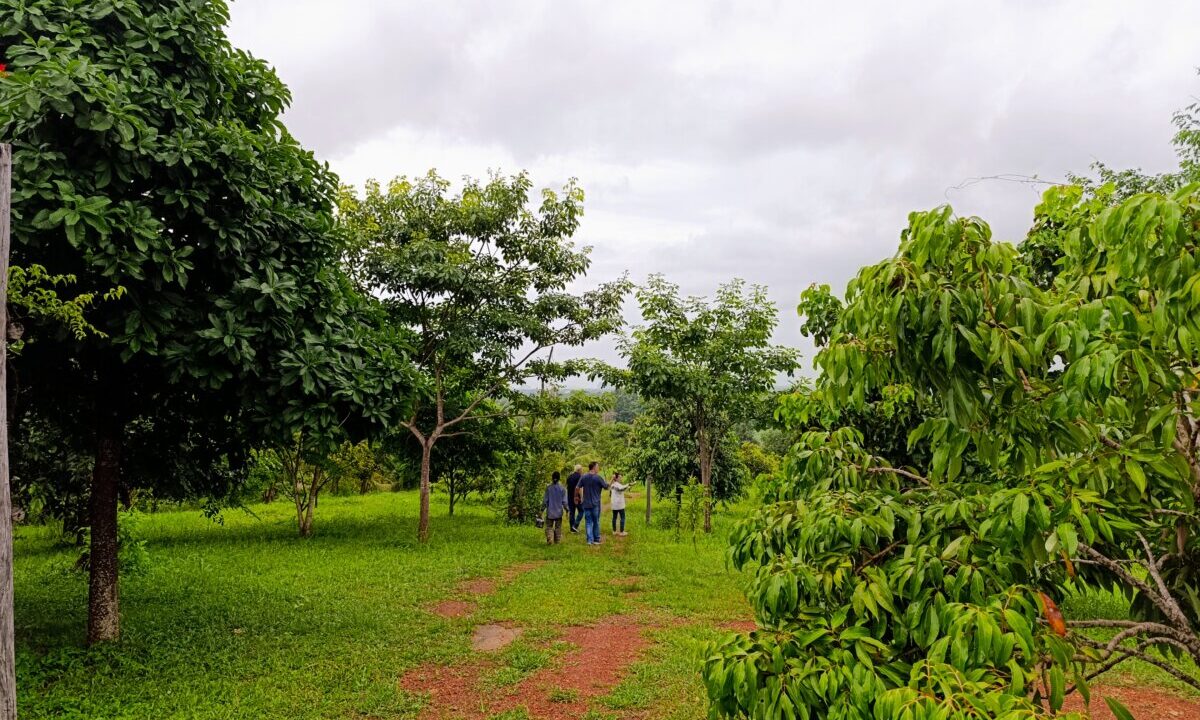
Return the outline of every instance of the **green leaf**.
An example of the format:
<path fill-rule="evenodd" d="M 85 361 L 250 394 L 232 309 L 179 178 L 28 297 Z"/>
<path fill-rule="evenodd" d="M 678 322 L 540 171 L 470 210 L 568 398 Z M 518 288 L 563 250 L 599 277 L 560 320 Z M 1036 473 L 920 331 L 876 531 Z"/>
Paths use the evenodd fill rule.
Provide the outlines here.
<path fill-rule="evenodd" d="M 1014 526 L 1020 534 L 1024 535 L 1025 531 L 1025 522 L 1029 509 L 1029 498 L 1024 494 L 1018 494 L 1014 499 L 1011 512 L 1011 518 Z"/>
<path fill-rule="evenodd" d="M 1110 696 L 1105 696 L 1104 700 L 1116 719 L 1117 720 L 1134 720 L 1134 716 L 1130 712 L 1120 701 Z"/>

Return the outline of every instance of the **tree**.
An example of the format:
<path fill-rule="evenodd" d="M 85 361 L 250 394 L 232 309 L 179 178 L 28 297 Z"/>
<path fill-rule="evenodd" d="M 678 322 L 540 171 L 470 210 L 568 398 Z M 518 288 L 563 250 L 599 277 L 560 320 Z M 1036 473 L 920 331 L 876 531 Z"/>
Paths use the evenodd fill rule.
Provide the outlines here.
<path fill-rule="evenodd" d="M 633 423 L 636 419 L 645 409 L 642 399 L 635 394 L 622 388 L 617 388 L 614 390 L 615 402 L 615 421 L 621 423 Z"/>
<path fill-rule="evenodd" d="M 256 433 L 289 438 L 313 401 L 329 388 L 322 380 L 329 351 L 360 355 L 361 343 L 385 336 L 362 334 L 338 262 L 343 247 L 331 223 L 337 180 L 291 137 L 278 119 L 291 98 L 267 64 L 231 47 L 222 30 L 229 18 L 225 2 L 75 3 L 35 0 L 0 18 L 0 38 L 11 72 L 0 78 L 0 136 L 14 138 L 13 257 L 20 265 L 76 277 L 84 288 L 123 287 L 122 299 L 97 305 L 89 319 L 103 335 L 74 336 L 60 328 L 33 323 L 25 331 L 38 337 L 22 353 L 17 371 L 43 417 L 66 423 L 71 437 L 91 438 L 89 642 L 117 639 L 119 632 L 116 507 L 125 467 L 131 462 L 128 429 L 142 417 L 163 421 L 162 408 L 177 408 L 207 439 L 217 462 L 237 472 Z M 366 352 L 377 365 L 381 394 L 402 394 L 403 354 L 380 341 Z M 210 492 L 204 484 L 172 489 L 197 495 Z M 153 482 L 174 486 L 175 478 L 161 475 Z M 338 393 L 356 392 L 339 384 Z"/>
<path fill-rule="evenodd" d="M 700 469 L 689 412 L 677 403 L 657 400 L 647 404 L 643 413 L 636 420 L 628 439 L 623 461 L 630 479 L 646 483 L 646 519 L 650 522 L 654 491 L 660 498 L 675 495 L 677 499 L 687 485 L 698 482 Z M 739 444 L 737 436 L 728 431 L 716 446 L 711 469 L 712 496 L 706 495 L 706 500 L 725 501 L 733 500 L 741 494 L 748 472 L 737 451 Z"/>
<path fill-rule="evenodd" d="M 637 293 L 644 324 L 623 340 L 620 349 L 628 364 L 628 371 L 607 371 L 611 383 L 627 386 L 644 398 L 673 402 L 687 414 L 699 469 L 699 479 L 711 499 L 713 459 L 721 440 L 737 421 L 756 415 L 764 396 L 772 390 L 780 374 L 793 372 L 798 361 L 794 350 L 769 344 L 777 321 L 776 310 L 761 286 L 747 287 L 739 280 L 720 287 L 712 304 L 700 297 L 681 298 L 677 287 L 656 274 Z M 705 532 L 711 531 L 711 507 L 705 507 Z"/>
<path fill-rule="evenodd" d="M 510 471 L 523 450 L 521 434 L 514 421 L 495 403 L 483 403 L 479 417 L 473 420 L 468 431 L 437 444 L 432 453 L 433 483 L 443 483 L 448 495 L 448 513 L 453 516 L 457 503 L 472 493 L 483 493 L 498 489 L 501 485 L 498 474 Z M 396 449 L 406 466 L 419 478 L 422 453 L 422 446 L 410 432 L 403 430 L 389 438 L 388 449 Z M 461 412 L 462 404 L 450 405 Z M 423 412 L 430 413 L 432 409 L 427 407 Z"/>
<path fill-rule="evenodd" d="M 566 289 L 583 278 L 589 264 L 588 249 L 576 249 L 570 241 L 582 214 L 583 192 L 570 182 L 560 194 L 545 190 L 539 207 L 530 207 L 531 182 L 526 175 L 490 178 L 486 183 L 468 179 L 460 191 L 451 195 L 450 184 L 432 172 L 418 180 L 397 179 L 386 188 L 369 182 L 362 197 L 343 192 L 340 219 L 355 248 L 351 261 L 361 288 L 382 297 L 393 325 L 415 335 L 415 361 L 420 370 L 421 397 L 401 424 L 422 447 L 418 538 L 428 540 L 433 451 L 439 441 L 470 432 L 463 424 L 494 413 L 480 411 L 483 402 L 504 399 L 507 414 L 524 400 L 517 388 L 534 379 L 559 380 L 581 369 L 582 362 L 555 362 L 546 354 L 559 346 L 580 346 L 620 328 L 620 305 L 628 284 L 622 279 L 576 295 Z M 463 405 L 448 413 L 449 404 L 462 399 Z"/>
<path fill-rule="evenodd" d="M 1078 219 L 1064 233 L 1054 278 L 1047 289 L 1037 256 L 991 240 L 989 227 L 977 218 L 956 218 L 948 208 L 912 214 L 895 258 L 862 270 L 847 288 L 846 303 L 817 362 L 822 372 L 814 393 L 779 410 L 798 425 L 891 402 L 894 410 L 915 402 L 925 416 L 908 437 L 909 448 L 927 443 L 929 451 L 901 460 L 872 452 L 855 426 L 807 431 L 784 464 L 787 479 L 775 498 L 734 532 L 733 563 L 754 573 L 749 593 L 761 623 L 774 631 L 735 638 L 714 651 L 704 673 L 716 707 L 723 713 L 770 717 L 783 705 L 820 717 L 1047 717 L 1059 712 L 1065 694 L 1129 658 L 1140 658 L 1199 688 L 1173 659 L 1182 654 L 1200 660 L 1200 609 L 1194 568 L 1200 566 L 1196 502 L 1200 497 L 1199 429 L 1195 398 L 1199 362 L 1195 258 L 1200 197 L 1191 185 L 1172 195 L 1139 194 L 1104 210 L 1060 214 Z M 1062 617 L 1056 603 L 1070 587 L 1107 587 L 1115 583 L 1135 600 L 1131 620 L 1077 621 Z M 1104 624 L 1120 630 L 1112 641 L 1099 642 L 1075 628 Z M 1043 203 L 1058 203 L 1057 193 L 1087 203 L 1082 194 L 1055 188 Z"/>

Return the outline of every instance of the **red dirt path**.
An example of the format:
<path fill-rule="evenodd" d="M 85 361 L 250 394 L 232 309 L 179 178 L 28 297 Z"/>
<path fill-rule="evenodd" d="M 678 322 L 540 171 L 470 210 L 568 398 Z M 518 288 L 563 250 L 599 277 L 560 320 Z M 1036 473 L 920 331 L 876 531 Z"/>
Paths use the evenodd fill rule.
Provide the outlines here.
<path fill-rule="evenodd" d="M 1200 702 L 1182 698 L 1164 691 L 1148 688 L 1105 686 L 1096 685 L 1091 688 L 1091 711 L 1093 720 L 1116 720 L 1103 698 L 1112 697 L 1125 705 L 1137 720 L 1200 720 Z M 1084 710 L 1083 698 L 1076 693 L 1066 699 L 1063 712 Z"/>
<path fill-rule="evenodd" d="M 482 720 L 500 712 L 525 707 L 532 719 L 544 719 L 577 716 L 587 711 L 590 700 L 606 693 L 618 684 L 648 642 L 643 633 L 646 626 L 637 619 L 629 616 L 613 616 L 590 626 L 571 626 L 563 631 L 560 639 L 576 646 L 549 667 L 541 669 L 514 686 L 497 690 L 481 687 L 483 673 L 494 664 L 486 658 L 468 665 L 452 667 L 426 666 L 406 674 L 400 681 L 401 687 L 409 692 L 429 693 L 431 699 L 419 717 L 428 720 L 453 717 L 471 720 Z M 556 690 L 559 701 L 550 700 Z"/>
<path fill-rule="evenodd" d="M 460 600 L 444 600 L 435 605 L 431 609 L 433 613 L 445 618 L 455 618 L 464 617 L 471 614 L 475 609 L 475 604 L 471 602 Z"/>

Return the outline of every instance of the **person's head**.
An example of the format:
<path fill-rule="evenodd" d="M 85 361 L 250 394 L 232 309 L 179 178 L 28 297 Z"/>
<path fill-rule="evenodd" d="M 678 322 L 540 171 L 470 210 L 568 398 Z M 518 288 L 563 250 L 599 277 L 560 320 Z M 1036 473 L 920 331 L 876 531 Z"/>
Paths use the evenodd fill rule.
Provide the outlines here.
<path fill-rule="evenodd" d="M 618 472 L 614 472 L 613 477 L 612 479 L 615 481 L 619 480 L 621 478 L 621 474 Z"/>
<path fill-rule="evenodd" d="M 591 461 L 588 467 L 589 472 L 594 473 L 599 470 L 599 462 L 595 461 Z"/>
<path fill-rule="evenodd" d="M 577 473 L 581 473 L 583 470 L 583 466 L 577 463 L 574 467 L 574 472 Z"/>
<path fill-rule="evenodd" d="M 560 481 L 560 474 L 557 470 L 552 473 L 552 482 L 555 483 L 559 483 Z"/>

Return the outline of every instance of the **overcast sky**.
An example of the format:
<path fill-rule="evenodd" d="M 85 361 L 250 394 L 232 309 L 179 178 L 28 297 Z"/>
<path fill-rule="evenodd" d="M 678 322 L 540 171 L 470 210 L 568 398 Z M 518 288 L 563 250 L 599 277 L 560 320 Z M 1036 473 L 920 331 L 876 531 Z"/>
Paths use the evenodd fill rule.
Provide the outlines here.
<path fill-rule="evenodd" d="M 1156 2 L 1154 12 L 1130 2 L 704 2 L 534 1 L 235 0 L 229 32 L 234 43 L 273 64 L 295 97 L 286 121 L 293 133 L 350 184 L 436 170 L 448 178 L 529 169 L 535 184 L 556 187 L 576 176 L 588 195 L 579 241 L 594 247 L 590 280 L 603 281 L 628 270 L 636 281 L 661 271 L 691 294 L 707 294 L 732 276 L 768 286 L 782 313 L 777 339 L 811 354 L 794 311 L 799 292 L 811 282 L 829 283 L 840 293 L 857 268 L 893 254 L 908 211 L 944 204 L 987 219 L 1000 239 L 1020 240 L 1042 187 L 985 178 L 1008 174 L 1057 180 L 1096 161 L 1159 172 L 1173 167 L 1171 114 L 1200 95 L 1199 2 Z M 610 342 L 590 353 L 613 358 Z"/>

